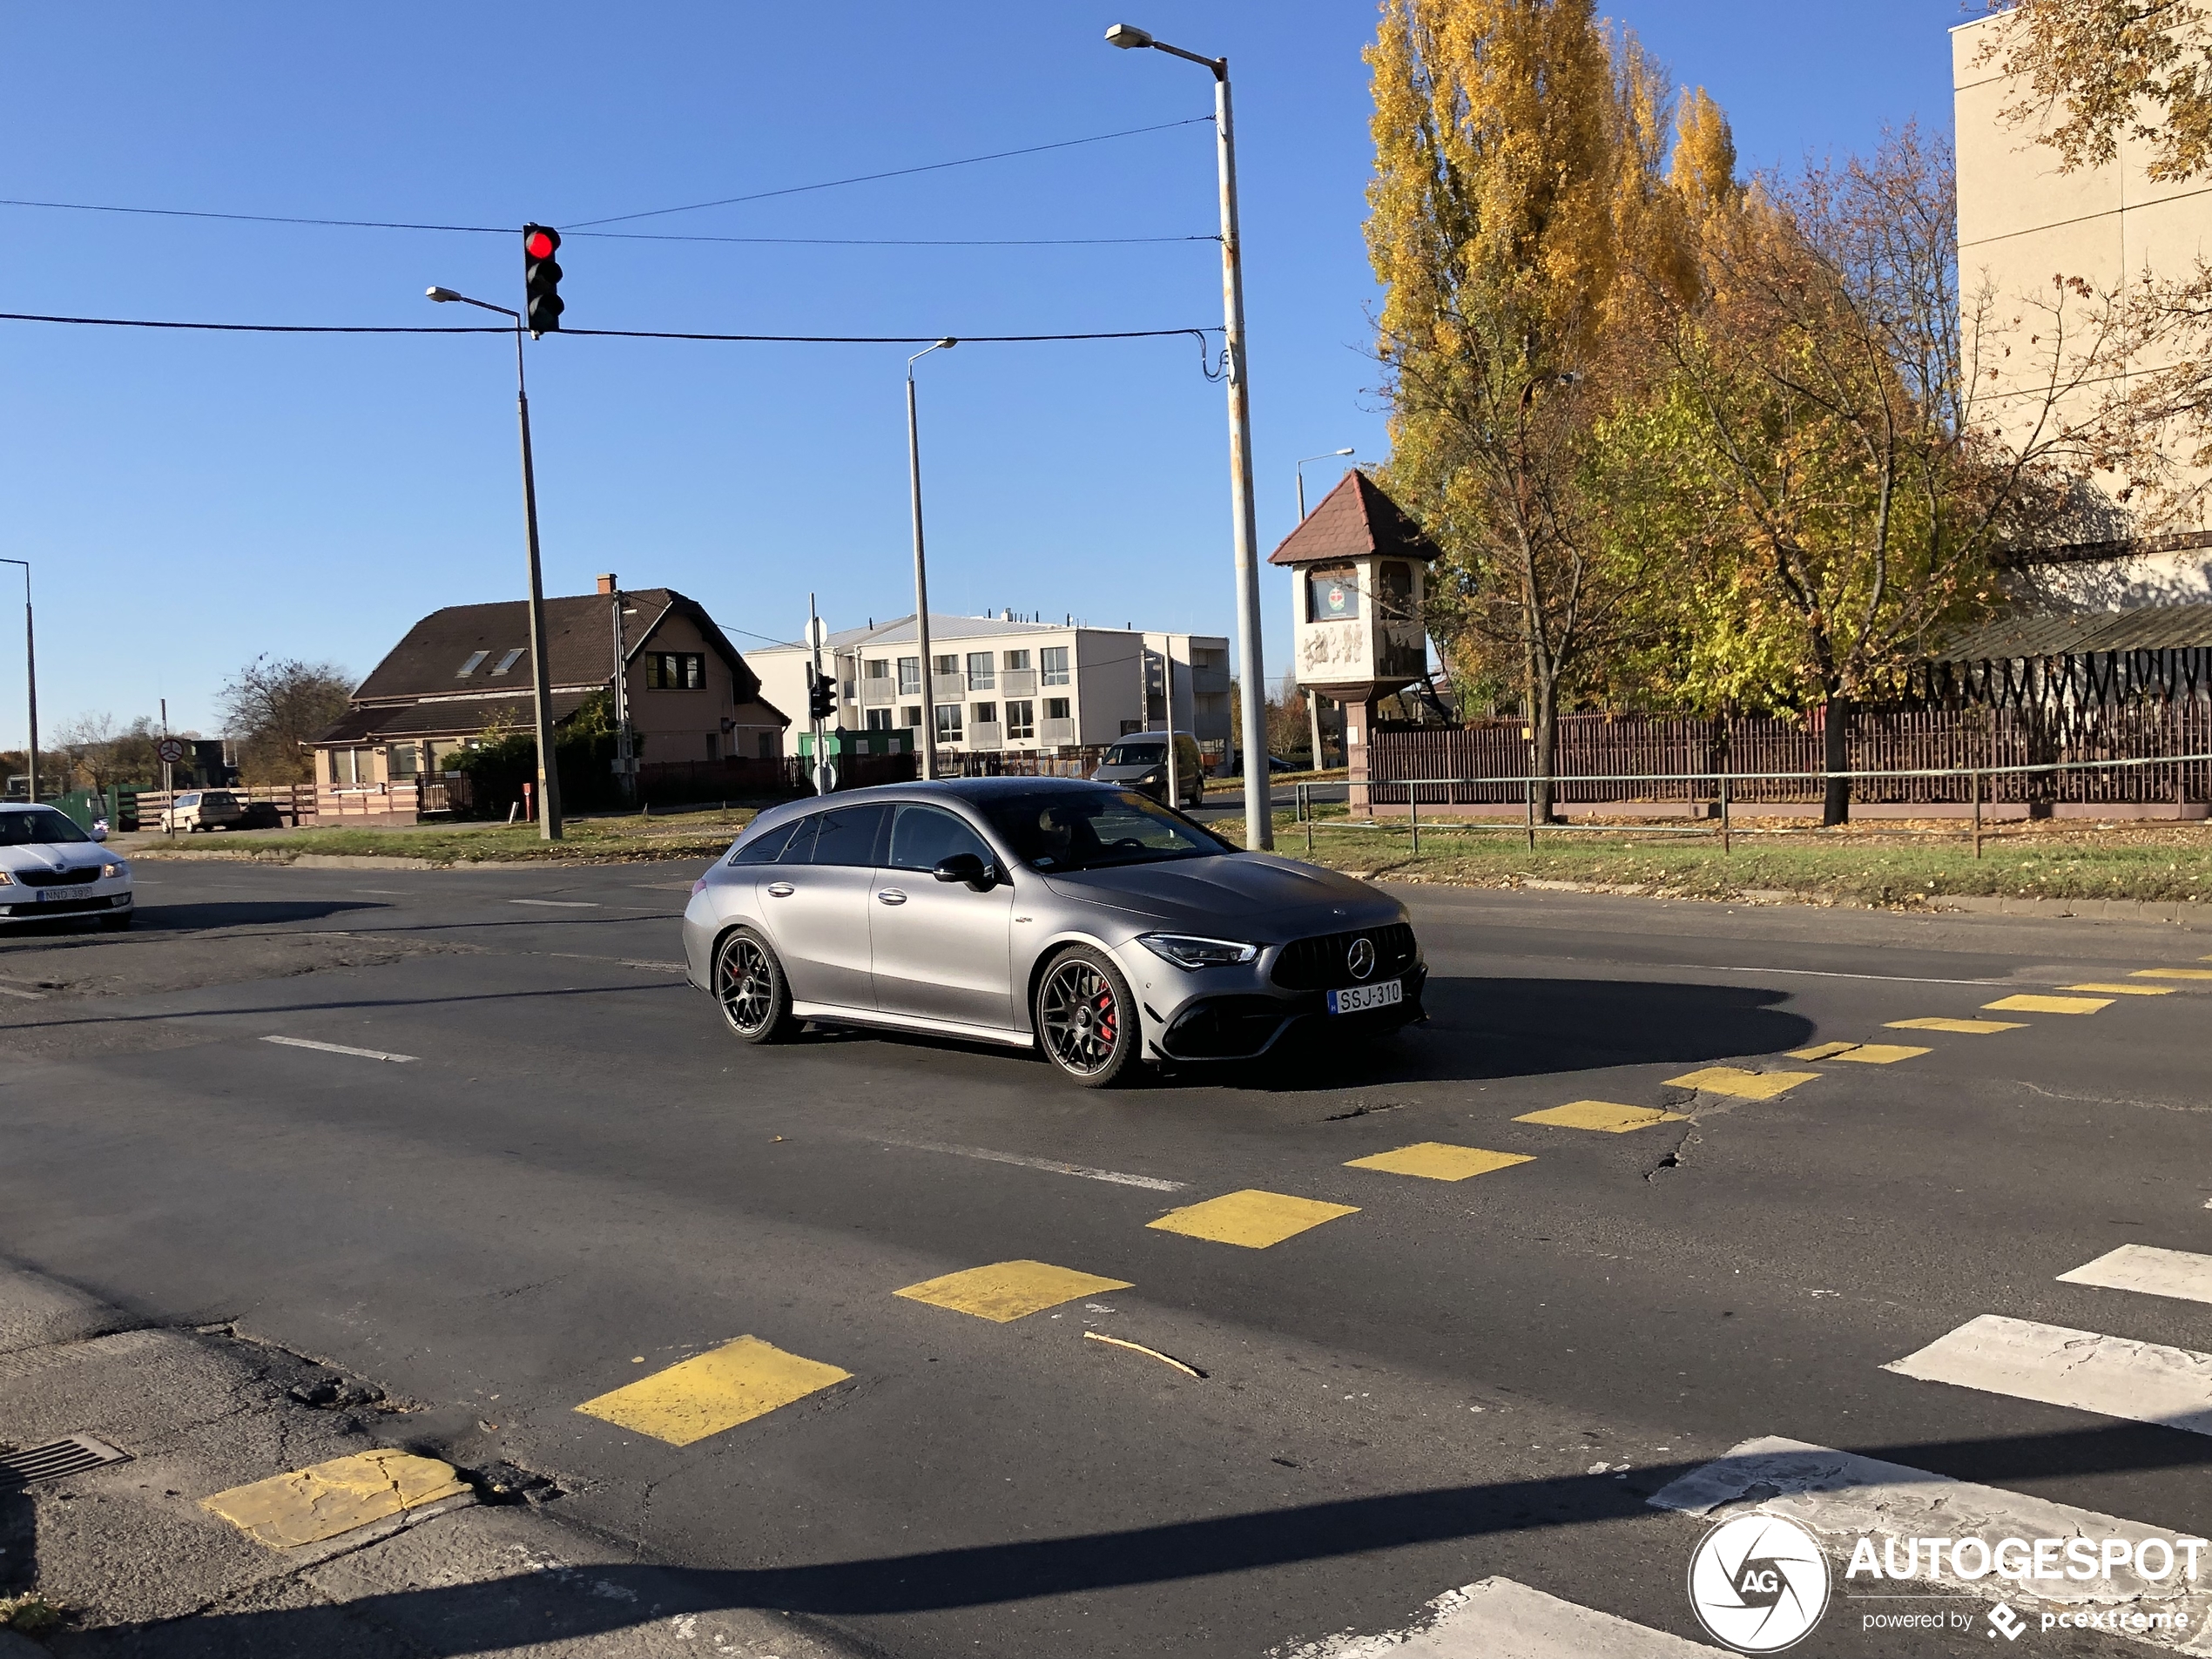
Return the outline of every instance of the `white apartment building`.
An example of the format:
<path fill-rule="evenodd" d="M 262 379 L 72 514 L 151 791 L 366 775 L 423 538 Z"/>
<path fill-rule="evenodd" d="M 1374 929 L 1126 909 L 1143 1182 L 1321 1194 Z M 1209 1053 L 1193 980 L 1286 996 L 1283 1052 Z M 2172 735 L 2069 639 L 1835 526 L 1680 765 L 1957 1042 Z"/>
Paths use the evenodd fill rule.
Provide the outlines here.
<path fill-rule="evenodd" d="M 823 654 L 824 671 L 839 682 L 837 725 L 850 731 L 913 731 L 918 746 L 927 709 L 941 753 L 1052 755 L 1108 745 L 1126 733 L 1164 725 L 1171 671 L 1175 726 L 1193 735 L 1209 758 L 1226 758 L 1231 730 L 1229 642 L 1226 637 L 1017 620 L 1011 617 L 932 615 L 929 693 L 926 698 L 914 617 L 830 633 Z M 807 729 L 806 677 L 812 654 L 803 642 L 747 650 L 745 659 L 760 678 L 766 701 L 798 711 L 783 738 L 786 754 L 796 753 L 798 735 Z"/>

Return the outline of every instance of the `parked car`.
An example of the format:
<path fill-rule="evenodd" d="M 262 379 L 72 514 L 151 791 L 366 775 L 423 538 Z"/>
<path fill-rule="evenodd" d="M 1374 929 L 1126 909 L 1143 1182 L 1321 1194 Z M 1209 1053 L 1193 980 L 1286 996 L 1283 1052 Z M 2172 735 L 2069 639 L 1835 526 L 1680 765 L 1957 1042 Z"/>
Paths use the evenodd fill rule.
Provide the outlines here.
<path fill-rule="evenodd" d="M 1135 790 L 1073 779 L 997 778 L 890 786 L 790 804 L 764 812 L 693 889 L 682 926 L 690 981 L 714 995 L 730 1030 L 749 1043 L 792 1036 L 805 1022 L 884 1027 L 1040 1049 L 1067 1080 L 1093 1088 L 1128 1079 L 1137 1063 L 1251 1061 L 1305 1031 L 1342 1040 L 1376 1036 L 1421 1017 L 1426 968 L 1404 905 L 1359 880 L 1270 854 L 1244 852 Z"/>
<path fill-rule="evenodd" d="M 135 911 L 130 864 L 64 814 L 49 806 L 0 805 L 0 923 L 76 916 L 92 919 L 105 929 L 127 928 Z"/>
<path fill-rule="evenodd" d="M 1126 735 L 1107 750 L 1091 779 L 1134 790 L 1166 803 L 1168 786 L 1166 732 L 1157 732 Z M 1181 809 L 1203 805 L 1204 791 L 1204 763 L 1194 736 L 1178 732 L 1175 739 L 1177 799 L 1172 804 Z"/>
<path fill-rule="evenodd" d="M 245 806 L 233 792 L 222 790 L 196 790 L 179 792 L 160 814 L 159 827 L 162 831 L 212 831 L 219 827 L 238 827 L 246 815 Z"/>

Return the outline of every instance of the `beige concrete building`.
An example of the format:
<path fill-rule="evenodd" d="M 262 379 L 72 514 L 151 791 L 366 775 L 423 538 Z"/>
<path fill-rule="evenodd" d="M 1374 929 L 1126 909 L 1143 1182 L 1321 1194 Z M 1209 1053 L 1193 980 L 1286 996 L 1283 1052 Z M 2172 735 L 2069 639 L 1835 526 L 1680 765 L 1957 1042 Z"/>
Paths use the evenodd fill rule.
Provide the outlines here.
<path fill-rule="evenodd" d="M 2163 280 L 2186 276 L 2212 253 L 2212 183 L 2201 179 L 2166 185 L 2148 179 L 2141 140 L 2123 139 L 2111 164 L 2061 172 L 2055 151 L 2037 142 L 2035 131 L 2000 118 L 2020 89 L 1983 55 L 2014 19 L 1997 13 L 1952 30 L 1960 282 L 1969 356 L 2011 378 L 1999 408 L 2008 431 L 2036 415 L 2048 400 L 2049 367 L 2027 336 L 2052 337 L 2047 319 L 2033 307 L 2052 299 L 2054 277 L 2078 278 L 2107 290 L 2148 273 Z M 2099 609 L 2212 600 L 2212 530 L 2200 502 L 2148 523 L 2109 503 L 2066 541 L 2036 551 L 2023 574 L 2047 600 Z M 2159 363 L 2134 361 L 2070 389 L 2058 407 L 2061 415 L 2084 416 L 2105 392 Z M 1986 290 L 1996 303 L 1977 330 L 1976 297 Z M 2079 300 L 2068 300 L 2078 319 L 2087 310 Z M 2188 481 L 2200 490 L 2209 481 L 2200 473 Z"/>

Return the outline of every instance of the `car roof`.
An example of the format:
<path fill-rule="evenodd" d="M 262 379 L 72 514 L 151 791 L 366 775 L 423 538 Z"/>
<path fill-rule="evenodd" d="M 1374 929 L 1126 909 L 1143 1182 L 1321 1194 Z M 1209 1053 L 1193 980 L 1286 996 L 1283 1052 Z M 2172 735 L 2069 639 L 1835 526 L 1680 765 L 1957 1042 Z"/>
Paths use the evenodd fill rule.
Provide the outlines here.
<path fill-rule="evenodd" d="M 880 802 L 923 802 L 948 799 L 976 804 L 1007 796 L 1045 792 L 1077 793 L 1120 792 L 1112 786 L 1080 779 L 1033 776 L 1003 776 L 995 778 L 954 779 L 908 782 L 838 792 L 828 797 L 806 797 L 763 810 L 747 827 L 746 834 L 813 810 Z"/>

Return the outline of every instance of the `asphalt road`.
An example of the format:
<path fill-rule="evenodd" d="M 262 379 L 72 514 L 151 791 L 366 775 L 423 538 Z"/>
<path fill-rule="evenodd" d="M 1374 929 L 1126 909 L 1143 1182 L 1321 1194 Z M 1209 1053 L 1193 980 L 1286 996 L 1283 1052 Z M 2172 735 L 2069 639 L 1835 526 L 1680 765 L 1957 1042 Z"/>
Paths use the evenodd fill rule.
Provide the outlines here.
<path fill-rule="evenodd" d="M 826 1034 L 765 1051 L 738 1046 L 675 965 L 688 865 L 411 872 L 145 862 L 135 933 L 0 937 L 0 1252 L 162 1321 L 237 1327 L 368 1378 L 421 1409 L 384 1420 L 394 1441 L 471 1466 L 502 1458 L 558 1478 L 569 1513 L 735 1603 L 793 1610 L 894 1656 L 1263 1655 L 1340 1633 L 1403 1629 L 1433 1596 L 1490 1575 L 1698 1641 L 1682 1581 L 1703 1523 L 1647 1503 L 1667 1483 L 1753 1437 L 1782 1435 L 2179 1532 L 2212 1532 L 2211 1442 L 2202 1434 L 1883 1369 L 1986 1314 L 2200 1352 L 2210 1345 L 2201 1302 L 2057 1279 L 2121 1244 L 2211 1252 L 2206 981 L 2146 980 L 2090 1014 L 1983 1012 L 1990 1001 L 2202 962 L 2212 932 L 1409 887 L 1432 972 L 1429 1024 L 1381 1047 L 1101 1094 L 1061 1086 L 1037 1060 L 920 1041 Z M 748 1421 L 678 1447 L 575 1408 L 746 1335 L 849 1376 Z M 1025 1259 L 1130 1284 L 1001 1324 L 893 1293 L 961 1270 Z M 1250 1249 L 1148 1226 L 1170 1210 L 1248 1189 L 1350 1208 L 1276 1244 Z M 1872 1632 L 1833 1611 L 1797 1653 L 1989 1653 L 1991 1635 Z M 1455 1182 L 1347 1164 L 1424 1142 L 1527 1159 Z M 1517 1119 L 1587 1100 L 1683 1115 L 1615 1134 Z M 1711 1065 L 1806 1076 L 1764 1101 L 1669 1082 Z M 1889 1064 L 1784 1055 L 1831 1042 L 1925 1047 Z M 2049 1632 L 2038 1653 L 2139 1652 L 2120 1637 Z M 2007 1022 L 1990 1034 L 1885 1028 L 1921 1017 Z"/>

